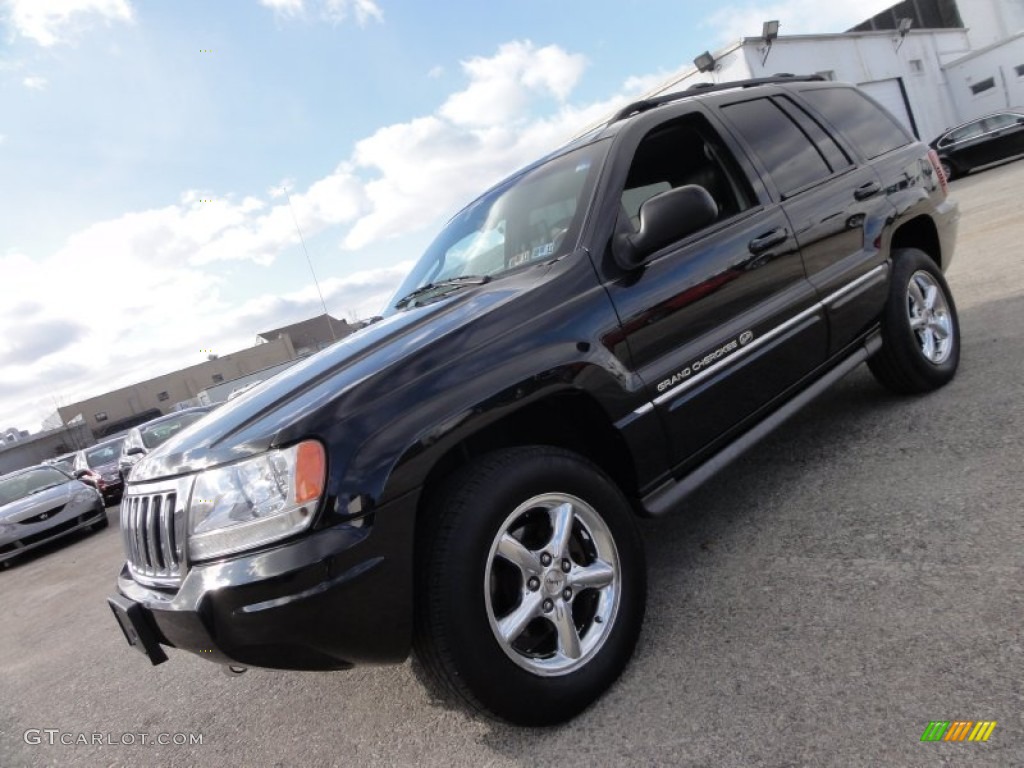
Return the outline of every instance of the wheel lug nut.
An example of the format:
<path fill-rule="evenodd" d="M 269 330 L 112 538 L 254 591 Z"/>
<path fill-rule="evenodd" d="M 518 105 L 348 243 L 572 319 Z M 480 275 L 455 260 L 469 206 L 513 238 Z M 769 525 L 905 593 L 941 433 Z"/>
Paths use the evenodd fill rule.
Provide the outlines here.
<path fill-rule="evenodd" d="M 545 612 L 550 612 L 553 608 L 553 601 L 550 599 L 545 599 L 542 604 L 542 610 Z"/>
<path fill-rule="evenodd" d="M 570 560 L 566 558 L 562 560 L 561 564 L 561 568 L 563 572 L 568 573 L 571 569 L 571 564 Z"/>
<path fill-rule="evenodd" d="M 570 600 L 572 597 L 572 590 L 567 587 L 563 589 L 562 596 L 564 600 Z"/>
<path fill-rule="evenodd" d="M 527 582 L 527 586 L 531 591 L 535 591 L 539 589 L 540 584 L 539 580 L 535 577 L 531 577 Z"/>
<path fill-rule="evenodd" d="M 541 556 L 540 561 L 543 566 L 549 566 L 552 561 L 551 555 L 545 552 Z"/>

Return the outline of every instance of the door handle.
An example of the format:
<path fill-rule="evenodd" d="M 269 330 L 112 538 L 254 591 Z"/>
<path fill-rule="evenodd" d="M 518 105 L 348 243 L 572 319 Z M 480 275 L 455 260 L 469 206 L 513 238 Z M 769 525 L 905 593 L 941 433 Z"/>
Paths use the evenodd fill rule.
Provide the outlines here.
<path fill-rule="evenodd" d="M 859 201 L 863 201 L 877 194 L 881 190 L 881 186 L 876 180 L 862 185 L 855 190 L 854 195 L 855 199 Z"/>
<path fill-rule="evenodd" d="M 748 248 L 751 253 L 758 254 L 784 242 L 788 236 L 787 230 L 783 227 L 778 227 L 755 238 L 748 243 Z"/>

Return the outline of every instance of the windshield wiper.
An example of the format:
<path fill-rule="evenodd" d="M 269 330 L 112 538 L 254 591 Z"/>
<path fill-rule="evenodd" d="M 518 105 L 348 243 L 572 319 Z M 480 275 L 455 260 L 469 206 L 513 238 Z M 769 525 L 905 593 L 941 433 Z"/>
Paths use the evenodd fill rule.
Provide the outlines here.
<path fill-rule="evenodd" d="M 414 299 L 440 288 L 451 287 L 458 287 L 468 285 L 479 285 L 489 282 L 491 278 L 486 275 L 465 275 L 441 280 L 429 283 L 416 289 L 397 301 L 394 306 L 400 308 L 410 302 Z"/>

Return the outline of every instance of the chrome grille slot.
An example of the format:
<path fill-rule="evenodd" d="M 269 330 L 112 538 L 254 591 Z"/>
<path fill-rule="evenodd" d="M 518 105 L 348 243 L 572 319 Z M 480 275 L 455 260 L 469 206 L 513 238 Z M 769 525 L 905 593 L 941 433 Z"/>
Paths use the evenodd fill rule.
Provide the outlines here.
<path fill-rule="evenodd" d="M 126 557 L 133 577 L 141 583 L 159 586 L 173 586 L 180 583 L 186 569 L 184 553 L 185 529 L 185 502 L 191 482 L 191 478 L 128 488 L 122 501 L 121 510 L 121 525 Z"/>

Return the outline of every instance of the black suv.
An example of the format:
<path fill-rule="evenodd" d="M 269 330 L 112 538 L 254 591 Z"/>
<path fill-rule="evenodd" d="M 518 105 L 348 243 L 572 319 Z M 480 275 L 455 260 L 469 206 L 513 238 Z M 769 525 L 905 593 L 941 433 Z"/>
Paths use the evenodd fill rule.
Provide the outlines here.
<path fill-rule="evenodd" d="M 959 322 L 943 273 L 952 256 L 958 213 L 933 154 L 857 88 L 813 78 L 787 77 L 706 87 L 634 103 L 600 127 L 493 188 L 453 218 L 415 266 L 381 319 L 225 405 L 139 461 L 131 475 L 120 515 L 127 560 L 110 603 L 129 642 L 158 664 L 171 646 L 226 665 L 325 670 L 404 660 L 415 649 L 418 671 L 442 694 L 515 723 L 547 725 L 578 714 L 616 679 L 632 654 L 645 610 L 645 559 L 634 516 L 667 514 L 698 485 L 864 360 L 884 385 L 900 393 L 927 393 L 952 379 L 959 361 Z"/>

